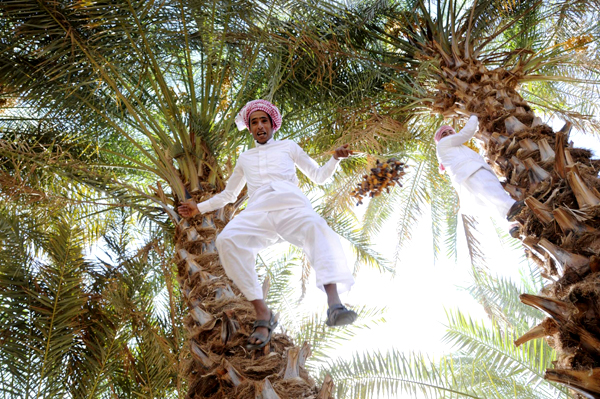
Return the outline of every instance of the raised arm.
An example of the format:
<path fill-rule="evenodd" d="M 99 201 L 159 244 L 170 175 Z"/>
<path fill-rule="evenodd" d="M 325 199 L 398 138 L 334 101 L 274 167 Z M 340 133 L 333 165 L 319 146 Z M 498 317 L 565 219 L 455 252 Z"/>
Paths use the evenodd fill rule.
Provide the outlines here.
<path fill-rule="evenodd" d="M 323 184 L 332 176 L 335 171 L 339 161 L 332 156 L 323 166 L 319 167 L 316 161 L 315 161 L 306 154 L 298 144 L 291 142 L 290 141 L 292 149 L 291 151 L 293 160 L 299 169 L 311 180 L 317 184 Z"/>
<path fill-rule="evenodd" d="M 222 192 L 205 201 L 197 204 L 192 200 L 187 201 L 178 207 L 178 210 L 181 215 L 185 217 L 190 217 L 195 215 L 198 213 L 206 213 L 221 208 L 227 204 L 235 201 L 246 183 L 246 179 L 244 175 L 243 169 L 240 165 L 238 159 L 238 163 L 229 179 L 225 188 Z"/>
<path fill-rule="evenodd" d="M 478 122 L 478 117 L 472 114 L 468 121 L 463 128 L 457 134 L 453 134 L 442 139 L 438 144 L 438 148 L 457 146 L 462 145 L 473 137 L 477 130 Z"/>

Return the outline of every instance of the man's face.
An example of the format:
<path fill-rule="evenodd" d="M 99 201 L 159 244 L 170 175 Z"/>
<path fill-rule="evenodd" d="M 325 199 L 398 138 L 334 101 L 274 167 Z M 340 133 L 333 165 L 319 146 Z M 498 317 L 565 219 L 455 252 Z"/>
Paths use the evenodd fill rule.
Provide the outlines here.
<path fill-rule="evenodd" d="M 453 134 L 455 134 L 455 131 L 452 129 L 445 129 L 442 133 L 440 139 L 444 138 Z"/>
<path fill-rule="evenodd" d="M 272 138 L 273 134 L 272 124 L 268 115 L 263 111 L 254 111 L 250 116 L 249 120 L 250 130 L 252 134 L 254 139 L 260 144 L 265 144 L 268 140 Z"/>

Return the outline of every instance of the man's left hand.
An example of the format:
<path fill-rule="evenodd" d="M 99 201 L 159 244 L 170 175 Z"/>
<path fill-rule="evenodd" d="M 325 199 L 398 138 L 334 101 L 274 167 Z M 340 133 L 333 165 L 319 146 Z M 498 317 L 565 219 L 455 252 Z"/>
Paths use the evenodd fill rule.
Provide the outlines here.
<path fill-rule="evenodd" d="M 335 149 L 333 156 L 336 160 L 340 159 L 341 158 L 346 158 L 353 154 L 353 151 L 348 149 L 349 145 L 350 144 L 345 144 Z"/>
<path fill-rule="evenodd" d="M 193 199 L 189 199 L 179 205 L 178 210 L 179 214 L 184 217 L 186 218 L 190 217 L 194 217 L 195 215 L 199 214 L 199 210 L 196 203 Z"/>

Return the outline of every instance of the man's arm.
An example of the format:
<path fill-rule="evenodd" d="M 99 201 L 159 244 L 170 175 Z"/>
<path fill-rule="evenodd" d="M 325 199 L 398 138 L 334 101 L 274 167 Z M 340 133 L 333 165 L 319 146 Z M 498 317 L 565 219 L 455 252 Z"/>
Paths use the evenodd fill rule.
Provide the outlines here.
<path fill-rule="evenodd" d="M 352 151 L 348 149 L 348 145 L 347 144 L 337 148 L 334 152 L 334 154 L 330 160 L 321 167 L 311 158 L 304 152 L 300 146 L 292 142 L 292 152 L 293 160 L 301 171 L 311 180 L 317 184 L 322 184 L 330 178 L 335 171 L 340 158 L 345 158 L 352 154 Z"/>
<path fill-rule="evenodd" d="M 463 128 L 457 134 L 453 134 L 441 140 L 438 144 L 439 148 L 447 147 L 456 146 L 462 145 L 473 137 L 477 130 L 478 122 L 478 117 L 475 115 L 471 115 L 468 121 Z"/>
<path fill-rule="evenodd" d="M 239 165 L 239 161 L 229 179 L 225 188 L 222 192 L 205 201 L 198 203 L 190 199 L 181 204 L 178 208 L 178 212 L 185 217 L 192 217 L 199 213 L 206 213 L 221 208 L 227 204 L 235 201 L 246 183 L 243 168 Z"/>

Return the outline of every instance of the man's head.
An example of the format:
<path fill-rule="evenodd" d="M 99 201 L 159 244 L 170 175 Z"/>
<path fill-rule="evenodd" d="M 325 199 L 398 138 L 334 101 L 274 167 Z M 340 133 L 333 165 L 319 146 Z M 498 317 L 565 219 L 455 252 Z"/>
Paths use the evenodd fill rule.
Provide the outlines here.
<path fill-rule="evenodd" d="M 248 128 L 257 142 L 263 144 L 267 142 L 279 128 L 282 122 L 281 114 L 276 106 L 265 100 L 254 100 L 247 103 L 240 111 L 235 120 L 237 126 L 239 130 L 243 130 L 244 128 Z M 265 136 L 264 134 L 257 135 L 261 130 L 267 133 L 267 139 L 263 140 Z M 266 128 L 267 124 L 269 125 L 269 129 Z"/>
<path fill-rule="evenodd" d="M 268 140 L 272 138 L 273 134 L 273 125 L 270 116 L 266 112 L 258 110 L 251 113 L 249 117 L 249 129 L 255 141 L 260 144 L 265 144 Z"/>
<path fill-rule="evenodd" d="M 434 139 L 437 144 L 443 138 L 456 133 L 454 129 L 451 126 L 447 125 L 442 125 L 436 132 L 434 136 Z"/>

